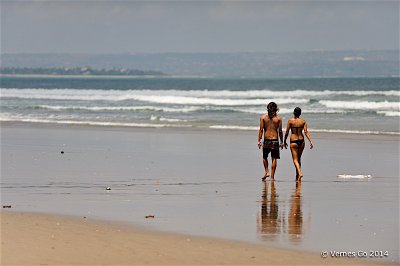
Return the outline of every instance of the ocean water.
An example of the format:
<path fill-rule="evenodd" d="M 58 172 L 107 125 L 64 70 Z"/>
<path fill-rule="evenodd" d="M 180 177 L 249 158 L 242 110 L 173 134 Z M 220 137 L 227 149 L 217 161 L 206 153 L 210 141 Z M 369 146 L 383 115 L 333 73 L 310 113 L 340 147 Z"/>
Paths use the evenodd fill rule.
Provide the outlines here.
<path fill-rule="evenodd" d="M 193 78 L 116 78 L 30 77 L 1 77 L 1 108 L 0 121 L 64 124 L 74 124 L 137 127 L 191 127 L 198 128 L 252 130 L 257 129 L 260 115 L 266 112 L 266 105 L 271 101 L 275 101 L 279 106 L 284 122 L 292 116 L 293 109 L 297 106 L 303 109 L 302 118 L 307 120 L 310 130 L 316 132 L 332 132 L 376 134 L 380 133 L 399 135 L 400 97 L 400 77 L 382 78 L 339 78 L 241 79 Z"/>

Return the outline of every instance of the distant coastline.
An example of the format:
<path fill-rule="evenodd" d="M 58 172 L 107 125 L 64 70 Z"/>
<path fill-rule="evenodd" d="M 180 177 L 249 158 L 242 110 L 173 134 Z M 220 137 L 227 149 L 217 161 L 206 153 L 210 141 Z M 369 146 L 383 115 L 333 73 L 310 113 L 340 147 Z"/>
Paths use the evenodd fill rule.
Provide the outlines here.
<path fill-rule="evenodd" d="M 210 53 L 160 53 L 126 54 L 29 54 L 1 54 L 1 68 L 84 68 L 88 66 L 94 69 L 105 70 L 121 69 L 126 70 L 131 69 L 144 70 L 148 72 L 153 70 L 160 73 L 144 73 L 152 75 L 165 74 L 169 77 L 173 76 L 186 77 L 228 77 L 249 78 L 268 77 L 281 78 L 296 77 L 300 78 L 317 77 L 385 77 L 398 76 L 399 70 L 398 58 L 399 50 L 368 51 L 364 50 L 349 50 L 345 51 L 322 51 L 284 52 L 276 53 L 272 52 Z"/>
<path fill-rule="evenodd" d="M 21 78 L 89 78 L 87 79 L 94 78 L 116 78 L 120 79 L 120 78 L 124 79 L 137 78 L 151 78 L 170 77 L 166 75 L 83 75 L 85 74 L 77 75 L 72 75 L 50 74 L 4 74 L 0 73 L 0 77 Z"/>
<path fill-rule="evenodd" d="M 48 68 L 38 67 L 6 67 L 0 68 L 0 75 L 4 77 L 67 77 L 65 76 L 72 77 L 156 77 L 167 76 L 163 72 L 151 70 L 143 70 L 123 68 L 117 68 L 107 69 L 103 68 L 99 69 L 86 66 L 87 67 L 75 67 L 71 68 L 67 67 L 52 67 Z"/>
<path fill-rule="evenodd" d="M 256 80 L 260 79 L 267 80 L 287 80 L 294 79 L 292 80 L 313 79 L 350 79 L 363 78 L 361 79 L 370 78 L 400 78 L 400 75 L 384 76 L 385 75 L 377 76 L 350 76 L 346 77 L 338 76 L 311 76 L 307 77 L 297 76 L 277 77 L 253 76 L 223 76 L 189 75 L 171 75 L 167 74 L 159 75 L 87 75 L 83 74 L 77 75 L 47 74 L 4 74 L 0 73 L 0 78 L 84 78 L 91 79 L 89 78 L 98 79 L 96 78 L 103 79 L 144 79 L 160 78 L 173 79 L 231 79 L 242 80 Z"/>

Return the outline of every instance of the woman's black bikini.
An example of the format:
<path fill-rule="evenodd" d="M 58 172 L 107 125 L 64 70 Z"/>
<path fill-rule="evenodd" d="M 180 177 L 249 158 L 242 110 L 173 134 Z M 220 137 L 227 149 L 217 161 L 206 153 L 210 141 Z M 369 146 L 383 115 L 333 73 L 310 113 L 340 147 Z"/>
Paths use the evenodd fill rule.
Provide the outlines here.
<path fill-rule="evenodd" d="M 291 143 L 294 143 L 298 145 L 298 146 L 302 146 L 303 142 L 304 144 L 304 139 L 299 139 L 295 140 L 289 142 Z"/>

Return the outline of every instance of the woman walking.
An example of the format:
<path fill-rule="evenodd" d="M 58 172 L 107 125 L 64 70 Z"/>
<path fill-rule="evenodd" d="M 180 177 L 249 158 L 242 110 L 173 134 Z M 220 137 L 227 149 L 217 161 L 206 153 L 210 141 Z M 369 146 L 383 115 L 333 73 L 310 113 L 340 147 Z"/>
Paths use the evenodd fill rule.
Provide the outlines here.
<path fill-rule="evenodd" d="M 300 181 L 303 176 L 301 169 L 301 158 L 305 145 L 304 141 L 303 130 L 306 136 L 310 143 L 310 149 L 313 149 L 313 144 L 309 134 L 306 121 L 300 118 L 301 113 L 301 109 L 297 106 L 293 111 L 294 117 L 288 120 L 284 140 L 284 147 L 287 148 L 287 138 L 289 134 L 289 130 L 291 130 L 290 141 L 290 148 L 292 155 L 293 162 L 295 166 L 296 170 L 296 181 Z"/>

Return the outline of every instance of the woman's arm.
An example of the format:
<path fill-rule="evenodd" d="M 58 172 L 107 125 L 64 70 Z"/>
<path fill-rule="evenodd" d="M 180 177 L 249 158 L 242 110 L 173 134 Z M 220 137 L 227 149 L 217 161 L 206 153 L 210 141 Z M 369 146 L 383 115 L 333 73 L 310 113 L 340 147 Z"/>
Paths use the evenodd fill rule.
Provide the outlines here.
<path fill-rule="evenodd" d="M 313 145 L 314 146 L 309 133 L 308 130 L 307 124 L 305 121 L 304 127 L 304 131 L 306 136 L 310 143 L 310 149 L 313 149 Z"/>

